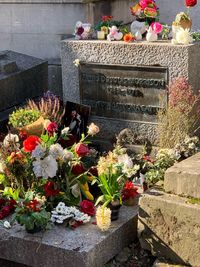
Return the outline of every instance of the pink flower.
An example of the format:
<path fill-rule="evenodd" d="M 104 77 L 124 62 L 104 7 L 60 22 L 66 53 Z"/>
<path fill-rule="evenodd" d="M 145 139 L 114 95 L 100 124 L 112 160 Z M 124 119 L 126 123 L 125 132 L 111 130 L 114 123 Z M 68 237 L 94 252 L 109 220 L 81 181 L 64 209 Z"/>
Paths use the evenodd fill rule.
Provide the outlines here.
<path fill-rule="evenodd" d="M 155 5 L 155 1 L 153 0 L 140 0 L 139 3 L 139 4 L 143 10 L 144 9 L 147 7 L 154 7 Z"/>
<path fill-rule="evenodd" d="M 163 29 L 163 28 L 162 24 L 161 24 L 157 22 L 153 22 L 151 25 L 152 30 L 157 34 L 161 33 Z"/>

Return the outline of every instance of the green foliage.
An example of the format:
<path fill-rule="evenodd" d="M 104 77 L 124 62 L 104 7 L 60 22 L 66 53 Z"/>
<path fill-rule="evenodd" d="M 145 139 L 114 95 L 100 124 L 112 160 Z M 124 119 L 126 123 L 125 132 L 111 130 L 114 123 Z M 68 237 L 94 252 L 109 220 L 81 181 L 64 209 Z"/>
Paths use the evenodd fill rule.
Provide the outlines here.
<path fill-rule="evenodd" d="M 50 212 L 47 212 L 43 201 L 37 197 L 35 199 L 34 192 L 30 191 L 28 191 L 25 196 L 25 199 L 22 199 L 18 204 L 15 211 L 14 218 L 20 225 L 24 225 L 26 230 L 30 231 L 36 228 L 46 229 L 48 225 L 51 216 Z"/>
<path fill-rule="evenodd" d="M 192 32 L 191 35 L 195 42 L 196 41 L 200 41 L 200 32 Z"/>
<path fill-rule="evenodd" d="M 40 116 L 41 115 L 39 111 L 35 110 L 20 108 L 13 112 L 9 117 L 9 124 L 11 124 L 14 128 L 18 128 L 23 127 L 36 121 Z"/>
<path fill-rule="evenodd" d="M 95 30 L 100 31 L 101 29 L 101 27 L 109 27 L 116 26 L 118 28 L 122 25 L 123 21 L 119 21 L 109 20 L 107 21 L 101 21 L 95 26 Z"/>
<path fill-rule="evenodd" d="M 97 206 L 99 202 L 104 202 L 104 204 L 105 206 L 109 204 L 111 202 L 115 200 L 121 200 L 121 191 L 124 185 L 125 180 L 124 179 L 120 173 L 120 172 L 116 171 L 116 166 L 114 170 L 112 165 L 111 165 L 106 173 L 103 173 L 98 176 L 95 181 L 97 182 L 100 189 L 103 195 L 98 198 L 96 202 L 96 204 Z"/>
<path fill-rule="evenodd" d="M 200 198 L 189 198 L 188 202 L 192 204 L 196 204 L 200 205 Z"/>
<path fill-rule="evenodd" d="M 150 169 L 149 169 L 145 175 L 145 179 L 148 183 L 152 184 L 156 184 L 159 181 L 163 181 L 164 179 L 164 177 L 165 171 L 175 163 L 175 159 L 173 155 L 170 152 L 170 150 L 165 149 L 167 150 L 160 150 L 156 157 L 156 161 L 152 164 Z"/>
<path fill-rule="evenodd" d="M 27 231 L 28 230 L 32 230 L 36 227 L 41 227 L 39 228 L 45 229 L 47 226 L 50 219 L 50 213 L 45 210 L 43 210 L 39 212 L 34 212 L 30 213 L 20 214 L 21 210 L 19 207 L 17 207 L 15 212 L 16 214 L 15 218 L 20 225 L 24 225 Z"/>
<path fill-rule="evenodd" d="M 6 197 L 11 198 L 15 200 L 16 202 L 19 198 L 19 196 L 20 190 L 18 189 L 13 190 L 11 187 L 5 187 L 4 190 L 2 190 L 4 196 L 8 196 Z"/>

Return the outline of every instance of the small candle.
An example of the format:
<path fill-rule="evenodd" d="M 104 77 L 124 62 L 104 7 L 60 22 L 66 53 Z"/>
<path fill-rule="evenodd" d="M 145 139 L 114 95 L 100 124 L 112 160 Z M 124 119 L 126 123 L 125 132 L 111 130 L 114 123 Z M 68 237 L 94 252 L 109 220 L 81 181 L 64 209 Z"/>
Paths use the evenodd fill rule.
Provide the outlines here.
<path fill-rule="evenodd" d="M 98 40 L 104 40 L 105 38 L 105 32 L 103 31 L 97 31 L 97 36 Z"/>

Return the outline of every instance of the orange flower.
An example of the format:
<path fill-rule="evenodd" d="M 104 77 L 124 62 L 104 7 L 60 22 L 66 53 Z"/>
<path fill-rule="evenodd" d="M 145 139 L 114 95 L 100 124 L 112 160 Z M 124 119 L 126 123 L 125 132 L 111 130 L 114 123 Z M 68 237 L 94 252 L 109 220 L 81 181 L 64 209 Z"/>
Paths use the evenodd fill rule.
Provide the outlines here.
<path fill-rule="evenodd" d="M 125 42 L 129 42 L 133 40 L 134 40 L 134 36 L 130 33 L 126 34 L 125 34 L 123 39 L 124 39 Z"/>
<path fill-rule="evenodd" d="M 132 15 L 138 16 L 139 14 L 140 16 L 141 10 L 142 10 L 140 4 L 139 6 L 139 2 L 138 4 L 134 5 L 136 6 L 130 7 Z"/>

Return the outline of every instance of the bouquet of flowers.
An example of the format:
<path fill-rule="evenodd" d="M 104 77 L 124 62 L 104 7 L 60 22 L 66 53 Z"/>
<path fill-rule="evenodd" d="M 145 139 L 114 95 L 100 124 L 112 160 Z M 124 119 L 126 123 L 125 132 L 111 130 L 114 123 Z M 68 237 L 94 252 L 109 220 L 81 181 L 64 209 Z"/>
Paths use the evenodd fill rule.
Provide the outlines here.
<path fill-rule="evenodd" d="M 131 13 L 135 16 L 139 18 L 149 18 L 154 19 L 158 17 L 159 15 L 158 7 L 155 2 L 155 0 L 140 0 L 135 6 L 131 7 Z"/>

